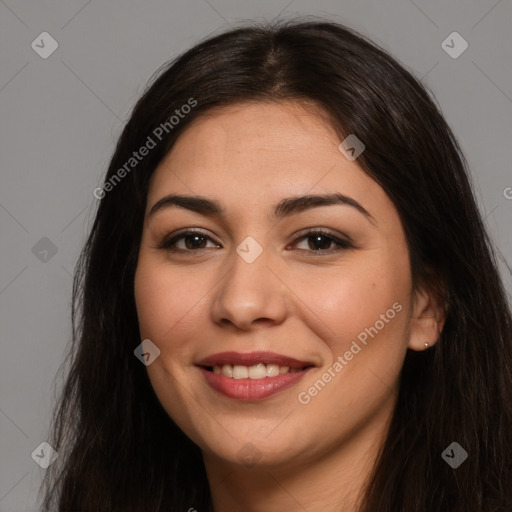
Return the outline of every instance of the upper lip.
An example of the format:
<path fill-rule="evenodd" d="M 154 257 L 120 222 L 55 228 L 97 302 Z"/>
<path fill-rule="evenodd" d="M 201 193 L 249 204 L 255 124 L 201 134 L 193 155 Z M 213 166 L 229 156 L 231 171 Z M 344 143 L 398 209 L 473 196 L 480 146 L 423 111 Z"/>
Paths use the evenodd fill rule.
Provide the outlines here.
<path fill-rule="evenodd" d="M 310 366 L 314 366 L 314 362 L 302 361 L 288 356 L 272 352 L 268 352 L 260 351 L 248 353 L 241 353 L 231 351 L 214 354 L 203 359 L 196 363 L 197 366 L 207 367 L 220 366 L 226 364 L 246 366 L 253 366 L 259 363 L 268 364 L 276 364 L 280 366 L 286 366 L 293 368 L 301 369 Z"/>

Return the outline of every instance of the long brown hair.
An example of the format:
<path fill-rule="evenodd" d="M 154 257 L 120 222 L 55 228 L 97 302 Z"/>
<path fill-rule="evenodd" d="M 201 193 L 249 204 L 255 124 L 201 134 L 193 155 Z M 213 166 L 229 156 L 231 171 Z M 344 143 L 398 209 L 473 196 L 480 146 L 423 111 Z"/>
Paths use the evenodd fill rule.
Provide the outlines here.
<path fill-rule="evenodd" d="M 47 471 L 44 483 L 44 512 L 120 512 L 208 510 L 210 495 L 201 452 L 168 417 L 155 395 L 144 367 L 132 353 L 140 343 L 133 285 L 150 176 L 185 128 L 195 119 L 213 107 L 249 100 L 291 100 L 313 102 L 328 113 L 341 139 L 353 133 L 367 146 L 357 163 L 385 190 L 400 214 L 408 242 L 414 283 L 425 282 L 442 294 L 449 308 L 440 341 L 426 352 L 408 352 L 402 372 L 399 395 L 388 436 L 371 475 L 360 512 L 510 512 L 512 508 L 512 319 L 490 241 L 485 230 L 468 178 L 466 164 L 456 140 L 426 89 L 385 51 L 348 28 L 321 20 L 300 20 L 238 28 L 204 40 L 165 67 L 137 103 L 117 145 L 108 170 L 95 220 L 76 269 L 73 291 L 73 340 L 65 363 L 66 380 L 56 408 L 49 441 L 60 456 Z M 454 441 L 468 452 L 468 459 L 454 470 L 440 455 Z M 134 152 L 147 143 L 151 134 L 156 146 L 132 168 L 125 167 Z M 184 113 L 177 123 L 169 121 L 177 109 Z"/>

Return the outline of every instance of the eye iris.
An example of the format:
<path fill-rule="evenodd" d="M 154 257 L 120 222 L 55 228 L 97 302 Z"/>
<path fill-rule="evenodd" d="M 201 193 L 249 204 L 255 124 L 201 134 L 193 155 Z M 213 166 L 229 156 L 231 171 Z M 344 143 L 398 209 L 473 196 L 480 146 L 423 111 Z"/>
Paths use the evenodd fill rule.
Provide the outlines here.
<path fill-rule="evenodd" d="M 204 243 L 206 239 L 207 238 L 201 235 L 190 235 L 185 237 L 185 244 L 188 249 L 201 248 Z"/>
<path fill-rule="evenodd" d="M 330 245 L 331 241 L 329 238 L 323 235 L 317 235 L 315 236 L 311 236 L 307 239 L 309 240 L 308 244 L 311 249 L 315 250 L 324 249 L 328 249 Z M 313 243 L 310 242 L 313 240 Z"/>

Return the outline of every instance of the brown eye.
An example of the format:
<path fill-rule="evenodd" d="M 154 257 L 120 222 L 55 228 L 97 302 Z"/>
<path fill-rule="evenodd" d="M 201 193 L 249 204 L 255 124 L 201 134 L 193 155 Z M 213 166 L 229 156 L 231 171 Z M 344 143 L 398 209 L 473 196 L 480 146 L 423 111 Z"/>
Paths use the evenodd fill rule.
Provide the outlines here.
<path fill-rule="evenodd" d="M 181 239 L 185 240 L 185 245 L 187 249 L 189 249 L 204 248 L 205 242 L 208 238 L 202 235 L 189 235 Z"/>
<path fill-rule="evenodd" d="M 198 231 L 186 231 L 165 239 L 159 244 L 158 248 L 170 251 L 176 251 L 193 252 L 199 249 L 205 249 L 213 247 L 216 248 L 221 247 L 213 241 L 209 236 Z M 214 245 L 207 246 L 209 241 Z"/>
<path fill-rule="evenodd" d="M 321 231 L 312 231 L 298 238 L 295 242 L 295 244 L 304 243 L 305 241 L 307 248 L 296 247 L 300 250 L 303 250 L 311 252 L 324 253 L 330 253 L 354 247 L 348 240 L 341 239 L 329 233 Z"/>
<path fill-rule="evenodd" d="M 323 235 L 316 235 L 307 237 L 309 249 L 310 248 L 313 250 L 319 250 L 323 249 L 325 250 L 331 248 L 331 244 L 334 243 L 332 239 Z"/>

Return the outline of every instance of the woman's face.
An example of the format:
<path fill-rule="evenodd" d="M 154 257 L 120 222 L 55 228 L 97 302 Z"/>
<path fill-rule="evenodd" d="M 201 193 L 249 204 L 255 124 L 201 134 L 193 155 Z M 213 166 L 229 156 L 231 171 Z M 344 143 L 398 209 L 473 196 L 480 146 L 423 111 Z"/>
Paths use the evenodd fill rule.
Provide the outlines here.
<path fill-rule="evenodd" d="M 425 343 L 415 333 L 409 256 L 405 237 L 397 211 L 383 189 L 337 148 L 341 142 L 323 116 L 294 102 L 280 103 L 250 103 L 222 108 L 198 119 L 185 130 L 152 177 L 135 281 L 135 292 L 141 339 L 149 339 L 161 353 L 147 368 L 154 391 L 170 417 L 210 458 L 237 463 L 255 463 L 277 466 L 309 461 L 359 442 L 371 443 L 381 435 L 395 404 L 400 372 L 407 347 L 417 349 Z M 170 195 L 203 199 L 199 201 L 160 201 Z M 286 373 L 287 358 L 294 358 L 297 371 Z M 306 196 L 329 196 L 330 200 L 296 200 Z M 200 366 L 216 366 L 213 371 Z"/>

